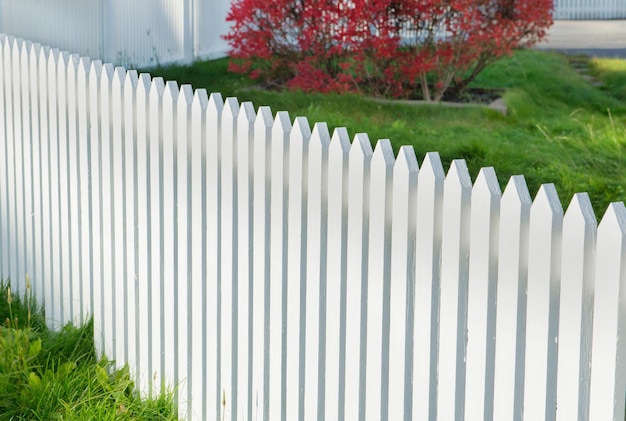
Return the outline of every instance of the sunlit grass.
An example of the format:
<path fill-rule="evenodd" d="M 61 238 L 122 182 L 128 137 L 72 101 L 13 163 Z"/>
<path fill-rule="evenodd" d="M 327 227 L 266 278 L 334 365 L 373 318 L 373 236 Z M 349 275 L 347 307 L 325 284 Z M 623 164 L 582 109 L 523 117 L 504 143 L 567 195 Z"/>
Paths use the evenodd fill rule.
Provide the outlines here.
<path fill-rule="evenodd" d="M 484 71 L 473 84 L 477 87 L 506 89 L 503 97 L 508 107 L 507 117 L 487 108 L 455 108 L 432 105 L 385 104 L 354 95 L 328 95 L 267 91 L 252 88 L 253 83 L 239 75 L 226 72 L 227 59 L 197 63 L 191 66 L 156 69 L 151 73 L 229 96 L 235 96 L 241 101 L 253 101 L 255 106 L 270 105 L 274 111 L 287 110 L 293 116 L 307 116 L 311 124 L 318 121 L 326 122 L 331 130 L 336 127 L 347 127 L 351 135 L 360 132 L 368 133 L 372 142 L 382 138 L 389 138 L 396 149 L 405 144 L 413 145 L 420 161 L 426 152 L 439 151 L 445 166 L 454 158 L 465 158 L 472 176 L 476 176 L 481 167 L 494 166 L 503 187 L 511 175 L 523 174 L 533 195 L 542 183 L 555 183 L 565 207 L 575 192 L 588 191 L 597 213 L 600 217 L 610 202 L 626 200 L 626 156 L 624 152 L 626 105 L 619 92 L 626 84 L 626 61 L 591 60 L 595 76 L 606 81 L 605 88 L 594 87 L 585 77 L 574 70 L 565 55 L 525 49 L 503 59 Z"/>

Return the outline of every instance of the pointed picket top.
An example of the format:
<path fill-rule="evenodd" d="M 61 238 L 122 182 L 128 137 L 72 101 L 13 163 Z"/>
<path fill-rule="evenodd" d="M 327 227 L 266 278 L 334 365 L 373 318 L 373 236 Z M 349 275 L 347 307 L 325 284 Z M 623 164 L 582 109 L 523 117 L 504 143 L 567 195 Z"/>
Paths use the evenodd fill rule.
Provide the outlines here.
<path fill-rule="evenodd" d="M 114 66 L 110 63 L 105 63 L 102 65 L 101 82 L 102 83 L 109 84 L 113 81 L 114 77 Z"/>
<path fill-rule="evenodd" d="M 152 80 L 150 74 L 146 73 L 141 73 L 138 77 L 138 95 L 140 91 L 141 93 L 142 91 L 144 97 L 148 97 L 151 90 Z"/>
<path fill-rule="evenodd" d="M 503 205 L 510 206 L 509 203 L 516 202 L 524 205 L 530 207 L 532 201 L 525 179 L 523 175 L 515 175 L 510 178 L 504 191 L 502 198 Z"/>
<path fill-rule="evenodd" d="M 372 165 L 383 165 L 386 167 L 393 167 L 395 160 L 394 152 L 389 139 L 380 139 L 377 143 L 375 148 L 373 152 L 372 161 Z"/>
<path fill-rule="evenodd" d="M 193 101 L 194 96 L 193 87 L 189 84 L 184 84 L 180 86 L 178 98 L 178 105 L 182 107 L 186 107 L 191 105 Z"/>
<path fill-rule="evenodd" d="M 172 107 L 178 100 L 179 91 L 178 84 L 174 81 L 167 81 L 165 85 L 165 89 L 163 93 L 164 101 L 164 105 L 168 107 Z M 164 116 L 169 116 L 173 117 L 173 114 L 167 113 L 169 112 L 164 111 Z"/>
<path fill-rule="evenodd" d="M 51 48 L 49 52 L 47 59 L 48 59 L 48 63 L 47 63 L 49 74 L 53 74 L 54 73 L 52 72 L 56 70 L 58 59 L 59 61 L 60 52 L 58 48 Z"/>
<path fill-rule="evenodd" d="M 351 145 L 350 138 L 346 128 L 344 127 L 337 127 L 333 132 L 330 143 L 329 148 L 329 154 L 342 155 L 348 155 Z"/>
<path fill-rule="evenodd" d="M 224 102 L 222 97 L 221 94 L 217 93 L 211 93 L 209 97 L 207 110 L 208 109 L 210 113 L 211 113 L 218 116 L 220 115 L 224 106 Z"/>
<path fill-rule="evenodd" d="M 311 135 L 311 131 L 310 126 L 306 117 L 296 117 L 291 132 L 291 144 L 295 141 L 300 143 L 307 144 L 309 140 Z"/>
<path fill-rule="evenodd" d="M 434 179 L 445 179 L 445 172 L 438 152 L 428 152 L 425 156 L 420 169 L 420 176 L 418 180 L 423 178 Z"/>
<path fill-rule="evenodd" d="M 124 85 L 125 95 L 131 96 L 136 92 L 138 84 L 138 74 L 136 70 L 130 70 L 126 72 L 125 77 Z"/>
<path fill-rule="evenodd" d="M 65 51 L 61 51 L 59 55 L 58 64 L 59 68 L 59 72 L 63 72 L 63 76 L 65 75 L 65 71 L 69 66 L 69 52 Z"/>
<path fill-rule="evenodd" d="M 152 81 L 150 93 L 150 97 L 152 97 L 156 98 L 161 97 L 164 95 L 165 88 L 165 84 L 163 78 L 159 77 L 156 77 L 152 79 Z"/>
<path fill-rule="evenodd" d="M 586 193 L 577 193 L 572 199 L 563 219 L 561 282 L 559 313 L 559 339 L 556 417 L 557 421 L 588 418 L 590 365 L 593 311 L 593 293 L 597 223 L 589 197 Z"/>
<path fill-rule="evenodd" d="M 597 236 L 596 279 L 594 302 L 593 332 L 589 418 L 593 420 L 620 419 L 624 416 L 624 397 L 626 390 L 626 314 L 626 209 L 622 202 L 610 203 L 599 225 Z"/>
<path fill-rule="evenodd" d="M 315 123 L 311 136 L 310 140 L 309 153 L 315 153 L 318 157 L 322 152 L 323 150 L 329 147 L 331 140 L 327 124 L 317 122 L 319 123 Z"/>
<path fill-rule="evenodd" d="M 466 188 L 471 188 L 472 186 L 471 178 L 465 161 L 464 159 L 456 159 L 451 162 L 450 167 L 446 176 L 446 189 L 450 185 L 455 185 L 461 189 Z"/>
<path fill-rule="evenodd" d="M 493 167 L 485 167 L 480 169 L 479 173 L 475 181 L 473 189 L 473 195 L 477 194 L 477 195 L 485 197 L 500 197 L 502 193 L 500 187 L 495 171 Z"/>
<path fill-rule="evenodd" d="M 274 137 L 275 136 L 285 135 L 289 134 L 292 129 L 291 121 L 289 115 L 286 111 L 279 111 L 276 115 L 272 129 Z"/>
<path fill-rule="evenodd" d="M 414 173 L 419 174 L 419 167 L 414 148 L 408 145 L 404 145 L 400 147 L 395 163 L 394 168 L 394 180 L 396 175 L 406 177 L 410 174 Z"/>
<path fill-rule="evenodd" d="M 30 41 L 25 41 L 20 52 L 20 59 L 22 63 L 28 65 L 29 61 L 30 53 L 33 47 L 33 43 Z M 28 77 L 28 72 L 25 68 L 25 76 Z M 75 64 L 73 68 L 75 69 L 78 66 Z"/>
<path fill-rule="evenodd" d="M 249 101 L 245 101 L 240 106 L 239 113 L 240 117 L 238 120 L 238 124 L 242 127 L 247 128 L 254 123 L 256 116 L 256 112 L 255 112 L 253 103 Z"/>
<path fill-rule="evenodd" d="M 29 59 L 31 63 L 32 69 L 39 65 L 38 61 L 43 59 L 42 52 L 43 54 L 43 49 L 39 43 L 33 43 L 33 44 L 29 52 Z M 88 72 L 88 68 L 87 67 L 86 72 L 87 73 Z"/>
<path fill-rule="evenodd" d="M 229 131 L 233 129 L 232 125 L 236 123 L 239 112 L 239 104 L 237 98 L 233 97 L 228 97 L 225 101 L 222 113 L 222 126 L 223 130 L 227 127 Z"/>
<path fill-rule="evenodd" d="M 255 121 L 255 131 L 258 130 L 266 132 L 272 128 L 274 123 L 273 115 L 270 107 L 266 106 L 262 106 L 258 108 L 258 109 Z"/>
<path fill-rule="evenodd" d="M 366 158 L 371 158 L 373 154 L 372 147 L 368 135 L 364 133 L 357 133 L 351 146 L 349 154 L 350 154 L 350 159 L 353 159 L 359 156 Z"/>
<path fill-rule="evenodd" d="M 563 209 L 554 184 L 550 183 L 541 185 L 531 208 L 531 214 L 539 211 L 548 212 L 556 216 L 563 214 Z"/>
<path fill-rule="evenodd" d="M 209 98 L 206 89 L 196 89 L 193 93 L 192 110 L 196 110 L 203 111 L 207 109 Z"/>

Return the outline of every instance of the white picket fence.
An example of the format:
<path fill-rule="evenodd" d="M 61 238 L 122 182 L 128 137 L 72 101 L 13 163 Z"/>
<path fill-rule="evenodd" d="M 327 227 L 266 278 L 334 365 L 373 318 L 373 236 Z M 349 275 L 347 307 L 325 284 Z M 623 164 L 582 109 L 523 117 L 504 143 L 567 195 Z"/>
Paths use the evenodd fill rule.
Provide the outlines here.
<path fill-rule="evenodd" d="M 626 19 L 626 1 L 622 0 L 555 0 L 555 7 L 554 18 L 564 20 L 594 20 L 617 19 Z"/>
<path fill-rule="evenodd" d="M 215 58 L 225 56 L 228 44 L 220 37 L 228 32 L 229 26 L 225 20 L 231 1 L 227 0 L 58 0 L 51 1 L 30 0 L 0 0 L 0 32 L 83 55 L 124 66 L 149 67 L 175 62 L 186 63 L 198 58 Z"/>
<path fill-rule="evenodd" d="M 473 184 L 463 160 L 454 160 L 446 176 L 437 153 L 428 153 L 419 167 L 412 147 L 402 147 L 395 157 L 388 140 L 379 140 L 373 151 L 368 136 L 358 133 L 351 144 L 344 128 L 331 135 L 323 122 L 311 128 L 305 118 L 259 108 L 171 82 L 0 35 L 0 275 L 23 291 L 27 272 L 52 327 L 94 316 L 97 348 L 121 364 L 127 361 L 145 394 L 165 383 L 176 386 L 180 412 L 190 419 L 223 420 L 461 420 L 623 420 L 626 383 L 626 210 L 622 203 L 611 204 L 598 228 L 587 194 L 576 194 L 564 215 L 553 185 L 543 185 L 533 202 L 522 176 L 514 176 L 502 195 L 493 168 L 483 168 Z"/>

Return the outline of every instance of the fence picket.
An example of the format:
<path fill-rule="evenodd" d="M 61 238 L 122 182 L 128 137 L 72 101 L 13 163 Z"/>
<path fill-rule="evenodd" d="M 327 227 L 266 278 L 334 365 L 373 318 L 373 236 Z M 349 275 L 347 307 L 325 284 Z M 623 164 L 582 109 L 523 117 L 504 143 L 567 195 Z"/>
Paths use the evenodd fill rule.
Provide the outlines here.
<path fill-rule="evenodd" d="M 407 298 L 413 296 L 414 286 L 415 254 L 415 222 L 417 192 L 418 164 L 413 147 L 401 146 L 393 171 L 392 213 L 391 244 L 391 262 L 389 310 L 389 379 L 387 419 L 392 420 L 402 420 L 409 421 L 411 417 L 410 408 L 412 384 L 411 380 L 412 363 L 408 350 L 412 347 L 413 323 L 409 318 L 414 313 L 413 302 Z"/>
<path fill-rule="evenodd" d="M 461 419 L 463 415 L 465 394 L 465 356 L 468 272 L 470 214 L 470 205 L 472 186 L 466 163 L 462 160 L 454 160 L 451 165 L 444 184 L 442 232 L 439 333 L 438 384 L 438 403 L 437 414 L 439 418 L 444 420 Z M 444 315 L 457 313 L 457 317 L 441 317 Z"/>
<path fill-rule="evenodd" d="M 237 183 L 237 237 L 235 241 L 237 246 L 238 266 L 238 276 L 236 285 L 237 303 L 235 310 L 237 322 L 237 378 L 232 404 L 233 411 L 236 419 L 252 419 L 251 384 L 251 361 L 254 350 L 251 346 L 252 328 L 252 312 L 253 248 L 249 245 L 253 244 L 252 207 L 254 203 L 252 197 L 253 191 L 252 187 L 254 178 L 253 165 L 253 148 L 255 113 L 254 108 L 251 102 L 243 102 L 241 106 L 237 126 L 237 155 L 236 159 Z"/>
<path fill-rule="evenodd" d="M 625 309 L 626 207 L 612 203 L 598 229 L 587 195 L 575 195 L 565 217 L 553 185 L 543 186 L 533 204 L 522 176 L 512 177 L 502 196 L 493 169 L 482 169 L 473 188 L 464 161 L 454 160 L 446 177 L 437 153 L 427 154 L 420 170 L 412 148 L 401 147 L 396 161 L 389 140 L 380 140 L 373 152 L 368 136 L 359 133 L 351 145 L 346 129 L 336 129 L 331 140 L 326 124 L 316 123 L 312 133 L 306 118 L 298 117 L 292 126 L 289 115 L 261 107 L 256 114 L 253 105 L 206 92 L 130 71 L 0 34 L 0 276 L 13 278 L 14 291 L 22 292 L 27 272 L 32 275 L 35 296 L 44 303 L 50 327 L 93 315 L 97 353 L 114 358 L 118 366 L 128 363 L 141 393 L 154 395 L 166 385 L 176 385 L 179 414 L 187 419 L 354 419 L 363 420 L 456 419 L 616 419 L 624 414 L 626 383 Z"/>
<path fill-rule="evenodd" d="M 136 137 L 137 206 L 136 210 L 137 214 L 137 296 L 138 300 L 136 312 L 138 321 L 137 335 L 138 356 L 137 360 L 138 368 L 136 375 L 142 393 L 148 394 L 151 375 L 151 344 L 150 339 L 151 335 L 150 290 L 151 270 L 150 261 L 150 219 L 150 174 L 149 151 L 149 116 L 151 81 L 150 75 L 143 73 L 138 77 L 136 99 L 137 108 Z"/>
<path fill-rule="evenodd" d="M 345 378 L 350 379 L 350 383 L 346 383 L 345 396 L 345 418 L 363 420 L 365 416 L 365 360 L 366 338 L 364 334 L 365 313 L 364 300 L 368 291 L 363 287 L 368 275 L 367 264 L 369 237 L 370 164 L 373 152 L 369 139 L 366 134 L 357 134 L 350 149 L 348 163 L 348 198 L 347 265 L 352 269 L 347 273 L 346 286 L 345 371 Z"/>
<path fill-rule="evenodd" d="M 386 419 L 388 412 L 389 363 L 388 359 L 389 329 L 389 295 L 391 268 L 391 239 L 393 187 L 393 169 L 395 160 L 391 144 L 388 139 L 378 140 L 371 159 L 369 206 L 369 240 L 367 276 L 364 280 L 363 285 L 367 292 L 367 298 L 365 302 L 366 320 L 366 334 L 365 407 L 365 419 Z"/>
<path fill-rule="evenodd" d="M 219 188 L 220 179 L 218 147 L 219 143 L 221 115 L 224 104 L 222 98 L 219 94 L 210 94 L 206 116 L 206 138 L 204 148 L 206 160 L 205 167 L 205 199 L 206 209 L 205 218 L 206 245 L 205 249 L 206 273 L 203 283 L 207 286 L 203 292 L 204 306 L 202 316 L 205 321 L 205 328 L 206 335 L 204 339 L 207 365 L 205 372 L 215 372 L 215 378 L 205 379 L 205 405 L 203 409 L 203 418 L 211 418 L 220 419 L 221 407 L 221 394 L 219 373 L 220 363 L 218 356 L 219 339 L 217 326 L 219 318 L 218 299 L 218 281 L 221 276 L 220 256 L 221 250 L 220 245 L 221 223 L 219 216 L 220 201 Z M 208 327 L 213 325 L 213 329 Z"/>
<path fill-rule="evenodd" d="M 287 235 L 286 240 L 289 245 L 286 249 L 287 261 L 286 306 L 286 361 L 285 365 L 286 375 L 286 420 L 303 419 L 304 361 L 307 357 L 305 345 L 304 327 L 306 304 L 304 300 L 307 282 L 306 273 L 307 195 L 306 190 L 308 170 L 308 146 L 311 133 L 308 121 L 303 117 L 297 117 L 292 128 L 289 143 L 288 172 L 289 186 L 287 217 Z"/>
<path fill-rule="evenodd" d="M 269 107 L 259 107 L 254 125 L 254 158 L 253 235 L 253 265 L 254 269 L 253 280 L 253 305 L 252 310 L 253 316 L 252 341 L 253 345 L 252 378 L 252 389 L 253 420 L 267 420 L 269 416 L 269 375 L 269 296 L 268 292 L 270 285 L 270 202 L 271 158 L 271 144 L 273 120 L 271 111 Z"/>
<path fill-rule="evenodd" d="M 333 419 L 344 420 L 345 392 L 345 363 L 346 359 L 345 344 L 342 340 L 345 336 L 345 311 L 347 268 L 348 165 L 350 142 L 346 128 L 337 128 L 334 132 L 328 147 L 328 201 L 327 214 L 328 221 L 326 303 L 325 351 L 324 402 L 324 412 L 319 414 L 325 419 Z"/>
<path fill-rule="evenodd" d="M 531 420 L 537 419 L 554 420 L 556 412 L 556 376 L 560 277 L 561 237 L 563 213 L 556 190 L 552 184 L 542 185 L 531 207 L 529 233 L 528 281 L 527 285 L 526 348 L 524 407 L 524 419 Z"/>
<path fill-rule="evenodd" d="M 173 361 L 176 365 L 175 377 L 178 388 L 177 392 L 180 402 L 184 402 L 182 412 L 186 414 L 191 414 L 191 400 L 189 394 L 189 382 L 191 375 L 191 361 L 190 352 L 192 348 L 191 337 L 191 293 L 192 289 L 190 284 L 193 280 L 191 254 L 192 247 L 191 230 L 191 153 L 192 148 L 191 139 L 191 109 L 193 101 L 193 92 L 190 85 L 181 85 L 176 106 L 176 126 L 174 138 L 175 164 L 175 216 L 177 237 L 175 239 L 176 272 L 174 284 L 175 318 L 174 334 L 177 358 Z M 200 174 L 197 179 L 202 179 Z"/>
<path fill-rule="evenodd" d="M 492 167 L 481 169 L 473 187 L 471 199 L 470 254 L 469 258 L 468 281 L 467 334 L 465 398 L 465 411 L 464 415 L 466 419 L 487 420 L 493 419 L 493 386 L 495 343 L 496 288 L 498 265 L 497 258 L 501 193 L 496 174 Z"/>
<path fill-rule="evenodd" d="M 563 222 L 560 303 L 559 307 L 558 358 L 556 417 L 558 421 L 589 419 L 589 385 L 591 370 L 591 341 L 593 306 L 593 294 L 597 224 L 588 194 L 575 194 L 565 214 Z"/>
<path fill-rule="evenodd" d="M 325 336 L 325 308 L 327 273 L 328 200 L 327 196 L 328 176 L 328 150 L 330 142 L 330 135 L 325 123 L 316 123 L 309 143 L 308 162 L 308 184 L 304 187 L 308 193 L 307 204 L 306 262 L 305 309 L 306 309 L 304 335 L 305 333 L 304 392 L 303 412 L 306 418 L 324 420 L 323 412 L 325 395 L 324 388 Z"/>
<path fill-rule="evenodd" d="M 611 203 L 598 227 L 595 274 L 593 330 L 592 347 L 589 420 L 621 419 L 624 415 L 624 398 L 626 390 L 626 361 L 623 357 L 626 353 L 625 329 L 626 328 L 626 211 L 623 203 Z"/>
<path fill-rule="evenodd" d="M 418 180 L 416 224 L 415 268 L 416 266 L 414 296 L 413 343 L 430 344 L 423 347 L 413 346 L 413 370 L 412 419 L 428 420 L 433 421 L 437 419 L 436 407 L 437 397 L 436 384 L 437 362 L 437 329 L 431 322 L 439 312 L 439 294 L 441 243 L 443 191 L 445 176 L 438 153 L 428 153 L 423 161 Z"/>
<path fill-rule="evenodd" d="M 292 128 L 288 114 L 280 111 L 276 116 L 272 130 L 271 153 L 270 246 L 269 327 L 269 366 L 267 374 L 269 378 L 269 419 L 284 419 L 286 404 L 284 396 L 286 392 L 284 380 L 286 376 L 285 367 L 285 349 L 283 345 L 283 332 L 286 324 L 284 308 L 287 297 L 283 295 L 287 281 L 287 251 L 285 246 L 287 235 L 287 214 L 289 182 L 288 178 L 289 160 L 289 136 Z"/>
<path fill-rule="evenodd" d="M 501 200 L 499 231 L 499 254 L 496 320 L 496 341 L 494 379 L 493 420 L 513 419 L 517 421 L 522 419 L 523 390 L 524 380 L 524 359 L 526 308 L 526 291 L 528 272 L 528 234 L 531 199 L 523 176 L 513 176 L 508 182 Z"/>

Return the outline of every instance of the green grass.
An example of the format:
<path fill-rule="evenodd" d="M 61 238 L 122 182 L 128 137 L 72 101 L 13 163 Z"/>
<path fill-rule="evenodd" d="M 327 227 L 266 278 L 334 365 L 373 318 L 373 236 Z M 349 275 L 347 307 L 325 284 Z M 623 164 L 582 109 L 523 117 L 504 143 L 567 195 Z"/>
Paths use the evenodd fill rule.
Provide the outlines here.
<path fill-rule="evenodd" d="M 385 104 L 354 95 L 326 95 L 297 92 L 272 92 L 256 89 L 246 77 L 226 72 L 227 58 L 211 62 L 198 62 L 190 66 L 153 69 L 151 74 L 220 93 L 226 96 L 236 96 L 241 101 L 253 101 L 255 106 L 270 105 L 274 111 L 288 110 L 292 117 L 303 115 L 312 123 L 320 121 L 328 123 L 331 130 L 335 127 L 347 127 L 352 136 L 358 132 L 368 133 L 372 142 L 380 138 L 389 138 L 396 149 L 405 144 L 413 145 L 420 161 L 426 152 L 438 150 L 446 167 L 454 158 L 465 158 L 473 178 L 483 166 L 494 166 L 501 184 L 505 185 L 511 175 L 524 174 L 533 196 L 542 183 L 554 183 L 565 206 L 575 192 L 588 191 L 599 217 L 610 202 L 626 200 L 626 127 L 626 103 L 622 102 L 626 94 L 626 61 L 593 60 L 590 64 L 597 77 L 606 81 L 606 88 L 595 88 L 571 67 L 565 55 L 526 49 L 501 60 L 481 74 L 472 86 L 505 89 L 504 98 L 509 110 L 507 117 L 487 108 L 455 108 L 436 105 L 419 105 Z"/>
<path fill-rule="evenodd" d="M 10 284 L 0 283 L 0 320 L 6 321 L 0 328 L 0 420 L 159 420 L 177 420 L 177 411 L 171 394 L 164 392 L 158 398 L 140 399 L 127 367 L 117 370 L 113 370 L 113 364 L 105 358 L 97 358 L 93 338 L 93 322 L 89 322 L 80 327 L 69 324 L 58 332 L 48 331 L 43 313 L 30 298 L 29 289 L 23 299 L 10 294 Z"/>

